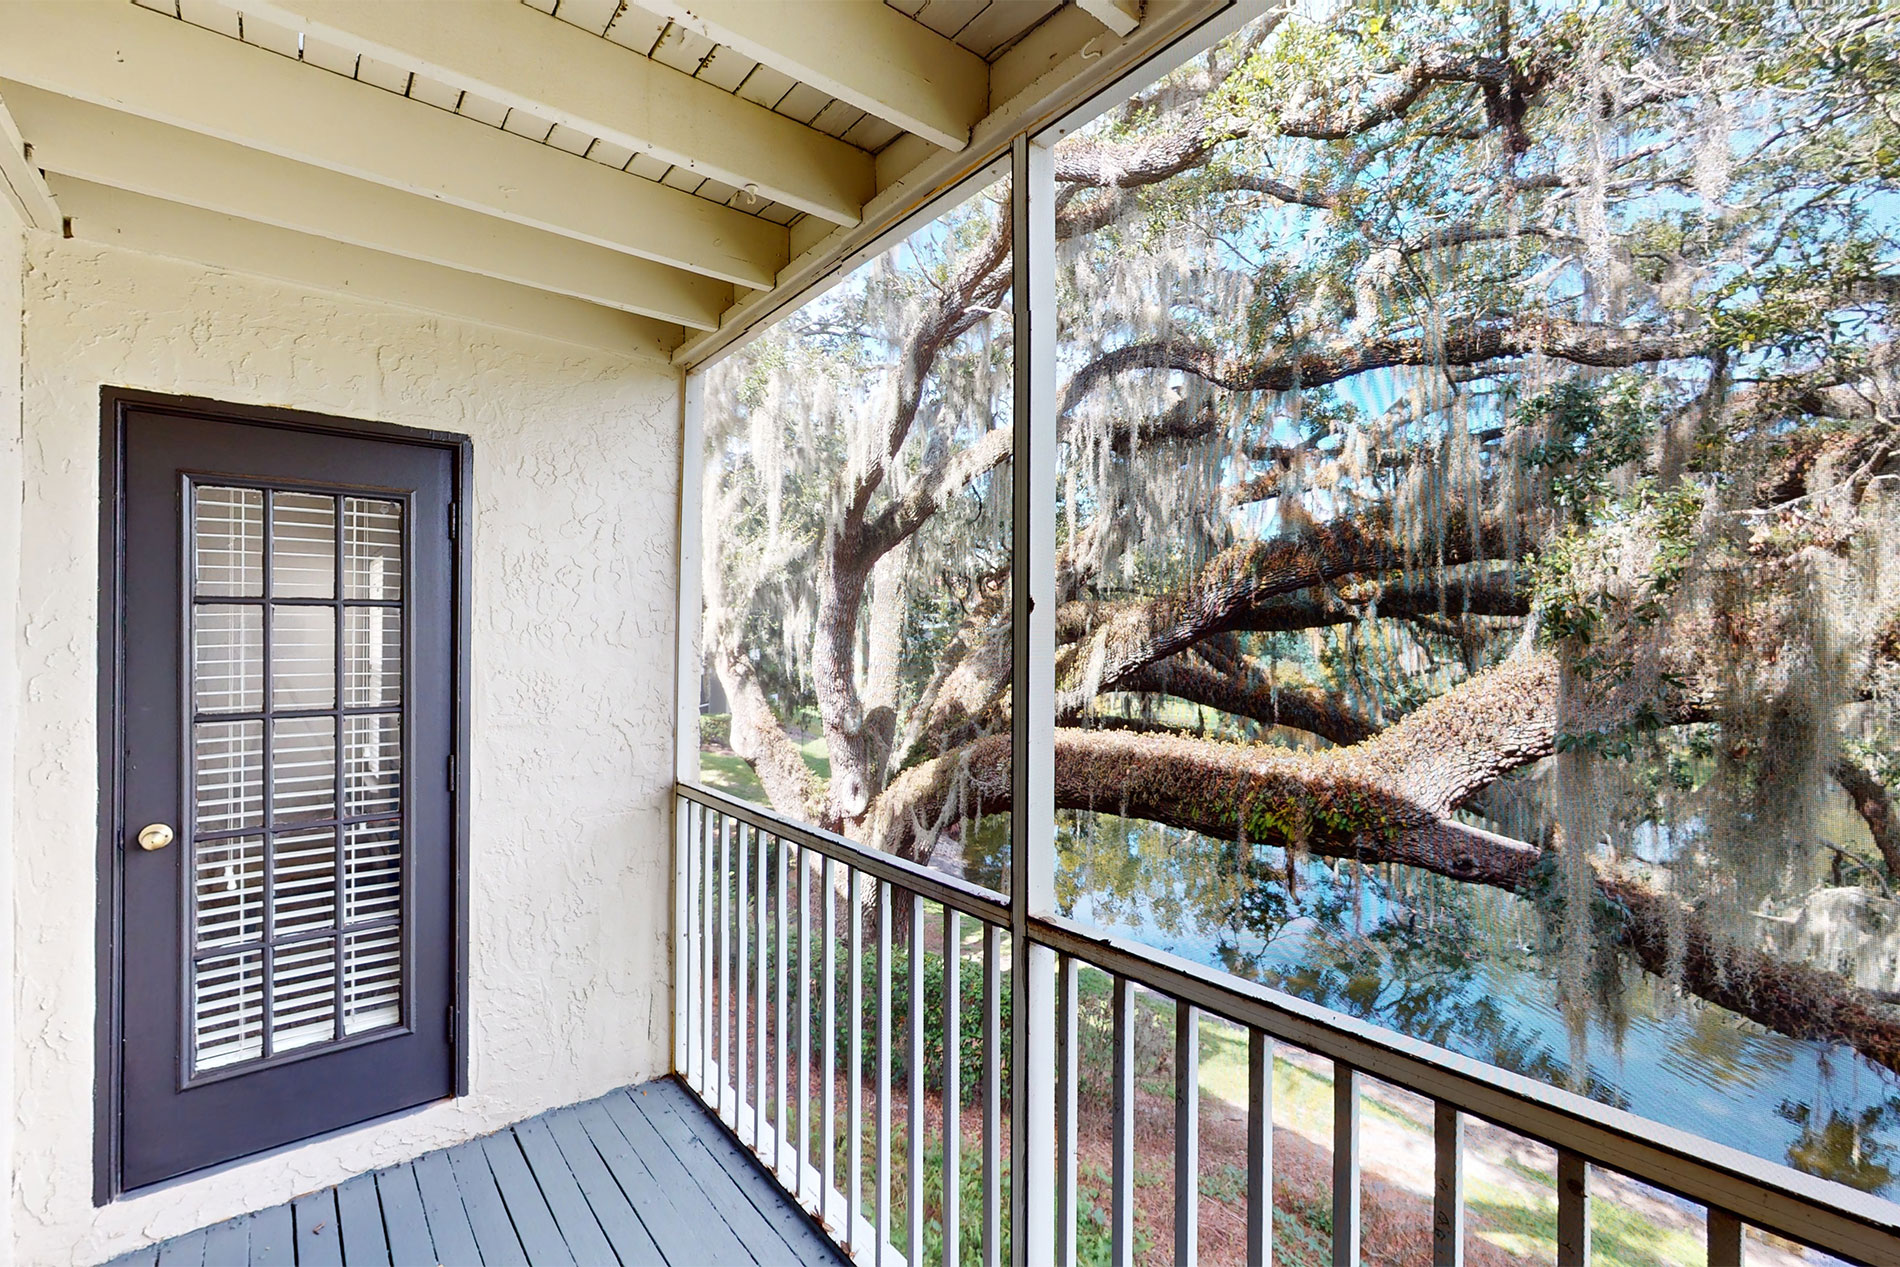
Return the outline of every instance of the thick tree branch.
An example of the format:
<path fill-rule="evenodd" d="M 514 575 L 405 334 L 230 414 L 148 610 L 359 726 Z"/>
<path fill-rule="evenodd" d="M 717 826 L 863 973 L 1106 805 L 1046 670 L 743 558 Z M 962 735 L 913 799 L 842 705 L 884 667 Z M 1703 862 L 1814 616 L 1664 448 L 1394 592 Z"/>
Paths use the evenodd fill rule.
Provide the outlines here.
<path fill-rule="evenodd" d="M 1398 863 L 1536 898 L 1546 891 L 1549 857 L 1536 847 L 1448 820 L 1450 805 L 1503 769 L 1549 751 L 1554 739 L 1556 668 L 1550 657 L 1538 654 L 1500 666 L 1364 744 L 1314 753 L 1294 753 L 1174 736 L 1060 729 L 1055 740 L 1057 807 L 1145 819 L 1219 839 L 1267 843 L 1360 861 Z M 1837 975 L 1790 963 L 1716 935 L 1695 912 L 1629 876 L 1598 875 L 1597 886 L 1619 914 L 1613 933 L 1644 967 L 1698 995 L 1791 1036 L 1844 1043 L 1888 1068 L 1900 1071 L 1900 1017 Z M 874 844 L 914 856 L 935 838 L 919 839 L 912 825 L 926 820 L 941 825 L 952 797 L 979 802 L 986 813 L 1001 812 L 1009 798 L 1009 740 L 997 735 L 908 772 L 893 784 L 872 820 Z M 1619 709 L 1606 704 L 1602 716 L 1578 720 L 1604 722 Z"/>
<path fill-rule="evenodd" d="M 1266 601 L 1354 576 L 1386 571 L 1404 564 L 1408 552 L 1387 525 L 1384 509 L 1359 517 L 1347 517 L 1305 533 L 1235 545 L 1210 562 L 1196 578 L 1155 599 L 1117 607 L 1079 640 L 1057 654 L 1058 715 L 1074 716 L 1098 691 L 1118 689 L 1124 675 L 1180 651 L 1208 634 L 1252 627 L 1244 622 Z M 1509 542 L 1502 524 L 1487 516 L 1473 528 L 1461 507 L 1447 507 L 1442 555 L 1431 561 L 1440 566 L 1455 566 L 1482 557 L 1502 557 Z M 1073 620 L 1058 612 L 1058 631 L 1075 628 Z"/>
<path fill-rule="evenodd" d="M 1375 725 L 1339 702 L 1333 693 L 1320 688 L 1296 672 L 1264 666 L 1247 657 L 1236 676 L 1220 672 L 1193 655 L 1178 655 L 1128 674 L 1117 685 L 1119 691 L 1169 696 L 1270 725 L 1279 725 L 1305 731 L 1342 746 L 1364 741 L 1376 731 Z"/>
<path fill-rule="evenodd" d="M 1880 851 L 1889 880 L 1900 881 L 1900 815 L 1896 815 L 1890 790 L 1863 763 L 1843 754 L 1833 765 L 1833 775 L 1853 801 L 1856 809 L 1868 827 L 1874 843 Z"/>
<path fill-rule="evenodd" d="M 1699 355 L 1705 348 L 1706 335 L 1636 331 L 1527 314 L 1519 318 L 1458 323 L 1441 336 L 1379 336 L 1338 340 L 1323 348 L 1243 360 L 1229 359 L 1204 343 L 1185 339 L 1145 340 L 1114 349 L 1078 369 L 1064 388 L 1058 409 L 1068 415 L 1099 382 L 1134 371 L 1178 371 L 1231 391 L 1283 392 L 1315 388 L 1374 370 L 1404 366 L 1462 366 L 1533 353 L 1583 366 L 1616 368 Z"/>
<path fill-rule="evenodd" d="M 798 746 L 776 716 L 746 655 L 735 647 L 714 655 L 714 668 L 731 707 L 731 743 L 735 753 L 753 767 L 773 807 L 783 815 L 797 820 L 827 823 L 823 810 L 823 790 L 814 772 L 804 762 Z"/>
<path fill-rule="evenodd" d="M 978 441 L 952 454 L 936 470 L 926 473 L 909 494 L 888 504 L 866 524 L 862 532 L 860 553 L 876 560 L 922 526 L 974 480 L 1009 460 L 1013 447 L 1013 433 L 1004 426 L 986 432 Z"/>

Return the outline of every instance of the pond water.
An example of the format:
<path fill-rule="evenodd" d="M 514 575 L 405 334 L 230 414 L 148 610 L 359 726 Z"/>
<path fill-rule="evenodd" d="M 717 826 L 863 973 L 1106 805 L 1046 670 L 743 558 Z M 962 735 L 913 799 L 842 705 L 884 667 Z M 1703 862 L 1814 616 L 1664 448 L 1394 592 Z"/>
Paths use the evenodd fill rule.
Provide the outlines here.
<path fill-rule="evenodd" d="M 1085 827 L 1068 815 L 1058 840 L 1058 897 L 1063 913 L 1191 959 L 1228 970 L 1349 1014 L 1795 1168 L 1891 1198 L 1900 1198 L 1900 1078 L 1843 1047 L 1787 1038 L 1721 1008 L 1687 997 L 1634 968 L 1596 984 L 1596 1000 L 1572 1023 L 1560 1007 L 1552 959 L 1540 952 L 1541 922 L 1529 903 L 1508 894 L 1465 886 L 1403 867 L 1365 869 L 1313 859 L 1295 863 L 1296 893 L 1248 877 L 1280 872 L 1281 850 L 1214 843 L 1192 834 L 1096 814 Z"/>

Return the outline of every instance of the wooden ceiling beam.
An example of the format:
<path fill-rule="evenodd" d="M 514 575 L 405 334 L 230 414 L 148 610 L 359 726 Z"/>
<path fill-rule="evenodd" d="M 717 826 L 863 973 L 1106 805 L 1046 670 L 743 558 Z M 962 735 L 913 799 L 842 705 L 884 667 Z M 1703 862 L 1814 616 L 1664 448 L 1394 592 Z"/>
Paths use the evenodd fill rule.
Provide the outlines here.
<path fill-rule="evenodd" d="M 515 0 L 462 0 L 434 4 L 392 3 L 388 0 L 246 0 L 243 11 L 344 46 L 660 160 L 812 214 L 839 226 L 857 224 L 862 206 L 875 193 L 873 160 L 861 149 L 543 13 Z"/>
<path fill-rule="evenodd" d="M 733 300 L 730 284 L 526 226 L 30 87 L 0 80 L 0 86 L 41 167 L 52 172 L 221 213 L 555 292 L 701 330 L 717 329 L 719 315 Z"/>
<path fill-rule="evenodd" d="M 28 227 L 57 232 L 61 229 L 62 217 L 37 163 L 29 158 L 26 145 L 6 102 L 0 99 L 0 201 L 8 205 L 18 219 Z"/>
<path fill-rule="evenodd" d="M 361 298 L 626 355 L 652 359 L 665 357 L 683 335 L 679 327 L 564 296 L 69 178 L 55 175 L 48 182 L 72 221 L 74 237 L 228 271 L 274 278 L 317 290 Z"/>
<path fill-rule="evenodd" d="M 869 0 L 640 0 L 640 7 L 717 42 L 951 151 L 962 151 L 989 105 L 989 68 L 983 59 L 885 4 Z"/>
<path fill-rule="evenodd" d="M 786 229 L 756 217 L 216 34 L 128 3 L 70 3 L 63 0 L 13 0 L 0 6 L 0 77 L 172 125 L 747 287 L 769 287 L 789 254 Z"/>

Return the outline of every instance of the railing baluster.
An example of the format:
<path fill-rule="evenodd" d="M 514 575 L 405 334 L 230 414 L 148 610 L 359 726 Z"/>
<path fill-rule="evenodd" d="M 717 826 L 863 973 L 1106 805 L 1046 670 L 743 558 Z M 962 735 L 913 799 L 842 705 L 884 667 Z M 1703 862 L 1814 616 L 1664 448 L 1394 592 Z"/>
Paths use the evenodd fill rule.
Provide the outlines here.
<path fill-rule="evenodd" d="M 961 1197 L 960 1155 L 961 1151 L 961 944 L 960 913 L 948 904 L 944 905 L 943 968 L 944 1063 L 942 1097 L 943 1113 L 942 1219 L 943 1267 L 960 1267 Z"/>
<path fill-rule="evenodd" d="M 754 1108 L 753 1145 L 755 1153 L 763 1155 L 766 1123 L 765 1062 L 769 1026 L 766 963 L 768 947 L 768 879 L 766 833 L 755 832 L 755 864 L 753 869 L 755 921 L 755 947 L 753 1021 L 753 1068 L 752 1072 Z"/>
<path fill-rule="evenodd" d="M 1586 1159 L 1561 1147 L 1558 1151 L 1557 1175 L 1558 1203 L 1558 1267 L 1587 1267 L 1591 1256 L 1590 1233 L 1590 1168 Z"/>
<path fill-rule="evenodd" d="M 1463 1267 L 1464 1217 L 1464 1188 L 1463 1155 L 1464 1115 L 1452 1104 L 1437 1100 L 1435 1104 L 1434 1146 L 1436 1158 L 1433 1233 L 1433 1267 Z"/>
<path fill-rule="evenodd" d="M 714 930 L 717 892 L 716 850 L 713 835 L 715 828 L 713 811 L 702 813 L 701 830 L 701 855 L 703 867 L 703 907 L 701 913 L 701 936 L 700 969 L 703 1004 L 700 1018 L 701 1034 L 701 1095 L 717 1104 L 715 1060 L 716 1017 L 715 974 L 716 947 Z"/>
<path fill-rule="evenodd" d="M 1195 1267 L 1198 1263 L 1198 1233 L 1199 1115 L 1198 1092 L 1199 1066 L 1199 1010 L 1189 1004 L 1176 1000 L 1175 1176 L 1175 1267 Z"/>
<path fill-rule="evenodd" d="M 983 1045 L 984 1049 L 984 1130 L 983 1147 L 984 1213 L 983 1260 L 986 1267 L 1002 1267 L 1002 1198 L 1001 1191 L 1003 1160 L 1001 1133 L 1002 1054 L 1001 995 L 1002 931 L 998 925 L 985 925 Z"/>
<path fill-rule="evenodd" d="M 700 980 L 698 965 L 701 952 L 698 937 L 700 925 L 701 859 L 697 832 L 705 810 L 694 802 L 676 799 L 676 813 L 683 821 L 682 839 L 685 847 L 684 874 L 689 890 L 685 905 L 687 930 L 684 962 L 678 966 L 679 979 L 676 986 L 687 1001 L 684 1021 L 687 1037 L 684 1073 L 688 1081 L 703 1095 L 704 1086 L 701 1074 L 700 1017 L 703 1012 L 703 1001 L 697 997 L 697 987 Z"/>
<path fill-rule="evenodd" d="M 833 1229 L 834 1239 L 843 1240 L 836 1219 L 836 1049 L 835 981 L 836 971 L 836 901 L 834 861 L 826 856 L 822 868 L 823 926 L 823 1030 L 820 1041 L 822 1056 L 822 1193 L 822 1222 Z"/>
<path fill-rule="evenodd" d="M 1247 1247 L 1246 1252 L 1248 1267 L 1271 1267 L 1272 1257 L 1273 1082 L 1274 1040 L 1262 1030 L 1249 1028 L 1248 1216 Z"/>
<path fill-rule="evenodd" d="M 1745 1267 L 1744 1225 L 1739 1217 L 1724 1211 L 1710 1208 L 1707 1215 L 1707 1267 Z"/>
<path fill-rule="evenodd" d="M 1337 1060 L 1334 1067 L 1334 1124 L 1333 1267 L 1360 1267 L 1360 1191 L 1359 1126 L 1360 1118 L 1359 1071 Z"/>
<path fill-rule="evenodd" d="M 876 891 L 878 929 L 877 960 L 877 1017 L 875 1156 L 875 1207 L 873 1261 L 882 1265 L 890 1233 L 891 1077 L 892 1031 L 891 1019 L 892 993 L 891 957 L 892 949 L 892 892 L 888 882 L 878 880 Z"/>
<path fill-rule="evenodd" d="M 905 1262 L 914 1267 L 923 1266 L 924 1204 L 923 1188 L 925 1123 L 923 1062 L 924 1044 L 923 898 L 913 894 L 908 897 L 910 912 L 907 965 L 907 995 L 908 1005 L 906 1035 L 907 1050 L 906 1247 Z"/>
<path fill-rule="evenodd" d="M 1126 978 L 1117 976 L 1113 982 L 1113 1043 L 1112 1066 L 1113 1119 L 1112 1129 L 1113 1153 L 1112 1165 L 1111 1260 L 1115 1267 L 1132 1267 L 1134 1247 L 1133 1225 L 1134 1115 L 1134 1095 L 1133 983 Z"/>
<path fill-rule="evenodd" d="M 794 1162 L 798 1176 L 796 1190 L 801 1202 L 810 1207 L 804 1200 L 811 1120 L 811 1077 L 810 1058 L 812 946 L 810 908 L 811 891 L 810 879 L 813 859 L 808 849 L 800 848 L 798 856 L 798 954 L 799 980 L 798 1021 L 795 1042 L 798 1095 L 797 1131 L 794 1150 Z"/>
<path fill-rule="evenodd" d="M 728 1090 L 732 1067 L 730 1057 L 733 1023 L 731 1002 L 732 840 L 734 825 L 728 816 L 722 815 L 719 827 L 719 883 L 720 887 L 718 992 L 720 1034 L 718 1053 L 718 1110 L 721 1117 L 733 1121 Z"/>
<path fill-rule="evenodd" d="M 1057 977 L 1056 1077 L 1057 1217 L 1057 1261 L 1060 1267 L 1076 1267 L 1077 1251 L 1076 1158 L 1079 1037 L 1078 1018 L 1079 962 L 1066 953 L 1058 956 Z"/>
<path fill-rule="evenodd" d="M 860 871 L 853 866 L 848 872 L 848 980 L 849 1055 L 847 1078 L 846 1217 L 849 1230 L 845 1245 L 855 1255 L 860 1248 L 859 1226 L 862 1219 L 862 1049 L 864 1025 L 862 968 L 863 912 Z"/>
<path fill-rule="evenodd" d="M 773 1061 L 771 1074 L 775 1107 L 774 1136 L 774 1168 L 783 1180 L 787 1165 L 788 1125 L 788 1105 L 786 1081 L 787 1047 L 787 1001 L 789 945 L 788 904 L 789 855 L 791 842 L 782 837 L 777 839 L 775 916 L 776 920 L 776 951 Z"/>
<path fill-rule="evenodd" d="M 736 980 L 733 998 L 735 1045 L 732 1080 L 735 1092 L 734 1109 L 730 1125 L 743 1140 L 750 1077 L 748 1051 L 751 993 L 749 986 L 749 958 L 751 951 L 750 885 L 751 875 L 749 835 L 756 836 L 756 829 L 742 823 L 735 847 L 736 895 Z"/>

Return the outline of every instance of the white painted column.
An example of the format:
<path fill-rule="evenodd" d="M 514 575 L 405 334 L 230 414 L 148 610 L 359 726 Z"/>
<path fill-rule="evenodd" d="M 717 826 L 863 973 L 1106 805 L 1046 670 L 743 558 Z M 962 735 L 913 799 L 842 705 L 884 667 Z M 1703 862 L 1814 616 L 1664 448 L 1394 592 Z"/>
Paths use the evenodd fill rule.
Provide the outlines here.
<path fill-rule="evenodd" d="M 678 541 L 678 612 L 674 741 L 676 778 L 684 783 L 699 781 L 699 705 L 703 659 L 701 648 L 702 557 L 703 535 L 701 503 L 704 451 L 702 415 L 704 372 L 680 375 L 681 435 Z M 694 880 L 687 870 L 692 852 L 688 846 L 689 816 L 673 797 L 674 822 L 674 897 L 673 966 L 670 981 L 673 998 L 673 1068 L 683 1074 L 688 1070 L 689 1022 L 688 1000 L 693 986 L 683 976 L 693 961 L 689 945 L 695 926 L 691 904 Z"/>
<path fill-rule="evenodd" d="M 23 487 L 22 424 L 25 225 L 9 200 L 0 197 L 0 630 L 4 630 L 4 645 L 0 647 L 0 819 L 0 979 L 6 986 L 0 993 L 0 1094 L 8 1108 L 0 1117 L 0 1265 L 14 1262 L 13 1183 L 15 1159 L 15 972 L 14 877 L 16 865 L 14 795 L 19 709 L 19 679 L 16 648 L 20 634 L 19 584 Z"/>
<path fill-rule="evenodd" d="M 1054 898 L 1053 750 L 1055 634 L 1055 384 L 1054 185 L 1052 149 L 1019 136 L 1012 149 L 1013 295 L 1015 370 L 1015 405 L 1012 477 L 1013 712 L 1011 924 L 1012 942 L 1012 1260 L 1018 1267 L 1051 1263 L 1055 1253 L 1055 953 L 1028 943 L 1028 917 L 1051 912 Z"/>

